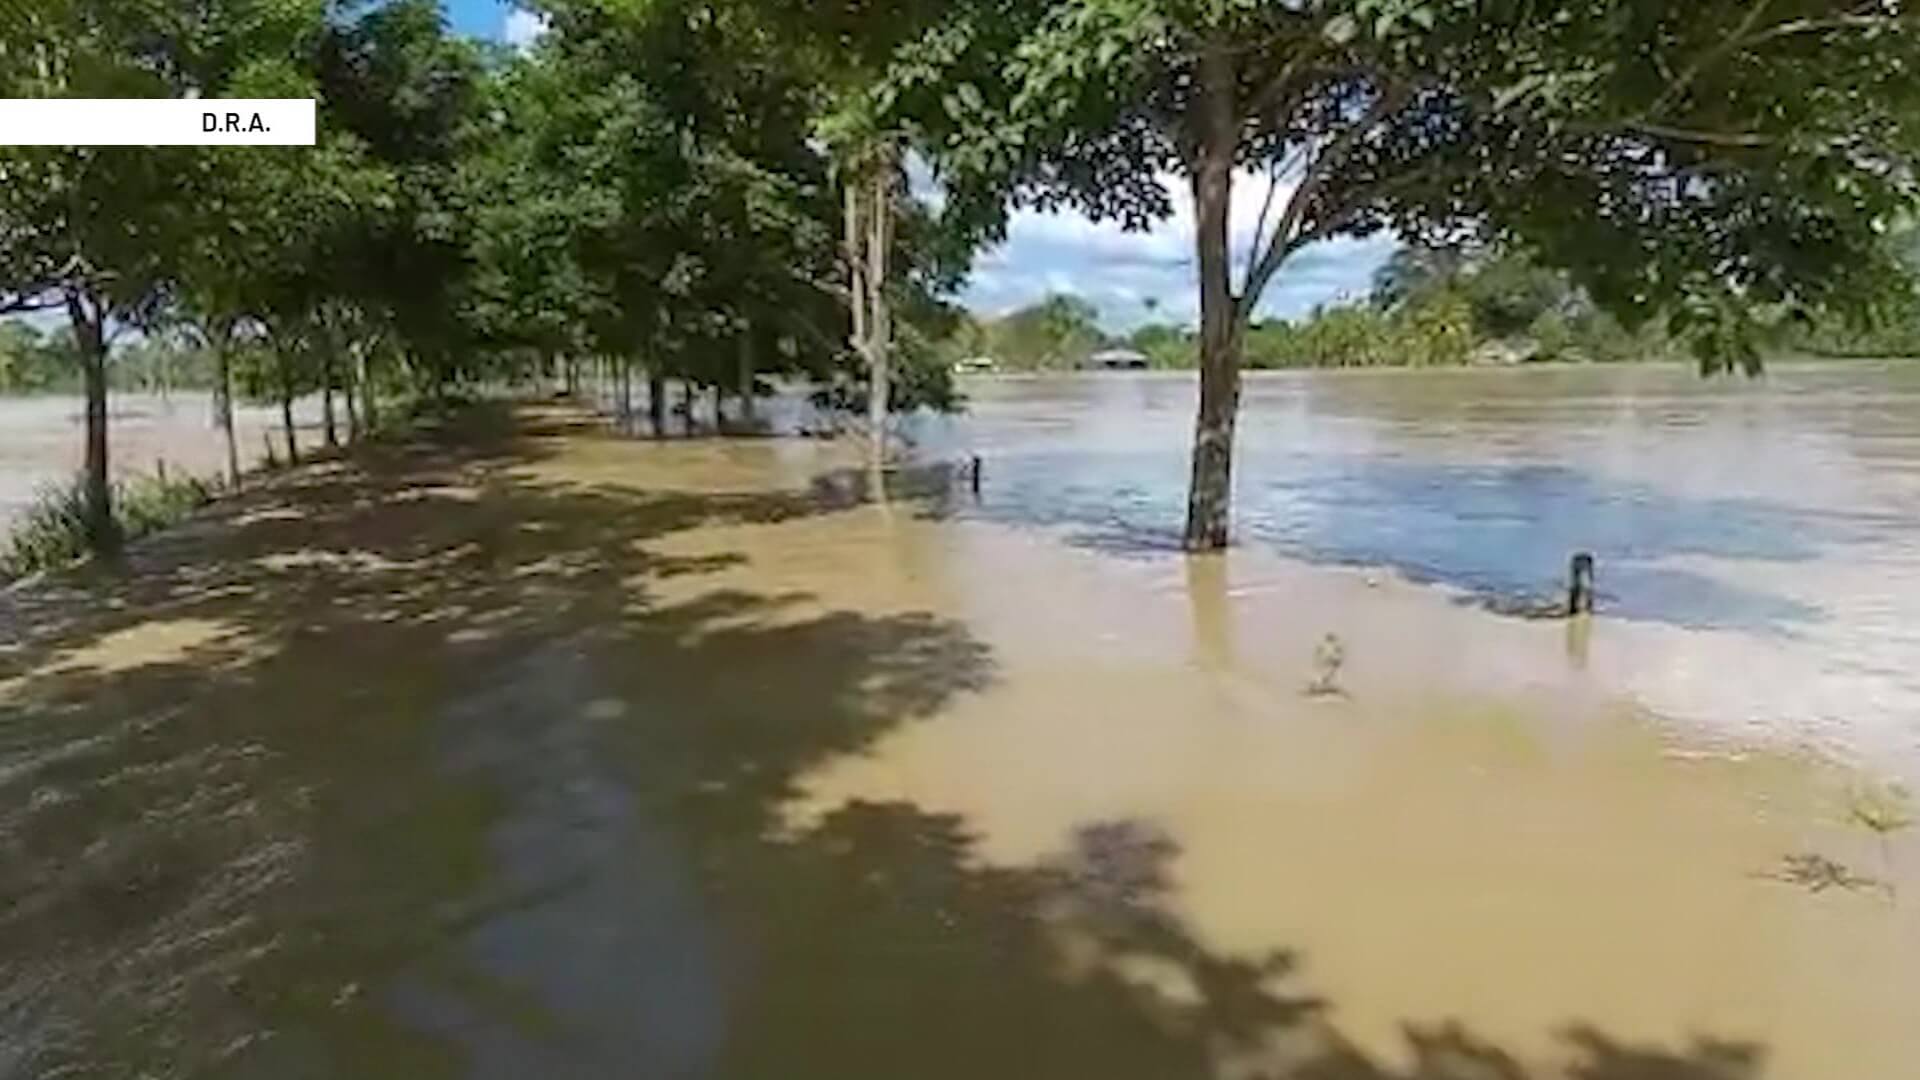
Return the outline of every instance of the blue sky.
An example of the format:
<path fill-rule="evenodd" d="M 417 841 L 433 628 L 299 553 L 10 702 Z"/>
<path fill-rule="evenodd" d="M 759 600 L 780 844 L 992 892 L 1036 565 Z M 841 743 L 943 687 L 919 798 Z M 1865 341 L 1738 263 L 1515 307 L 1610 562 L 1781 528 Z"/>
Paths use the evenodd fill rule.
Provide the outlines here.
<path fill-rule="evenodd" d="M 506 19 L 513 6 L 503 0 L 446 0 L 443 4 L 453 28 L 460 33 L 497 40 L 503 39 Z"/>
<path fill-rule="evenodd" d="M 1110 329 L 1124 329 L 1149 321 L 1194 321 L 1197 305 L 1193 266 L 1192 217 L 1184 192 L 1175 190 L 1176 216 L 1147 233 L 1128 233 L 1069 212 L 1015 212 L 1006 243 L 979 256 L 962 300 L 979 314 L 998 314 L 1038 300 L 1051 292 L 1074 292 L 1096 304 Z M 1317 305 L 1365 295 L 1373 272 L 1394 247 L 1391 237 L 1379 236 L 1364 241 L 1342 240 L 1317 245 L 1296 255 L 1271 284 L 1259 311 L 1265 316 L 1296 316 Z M 444 0 L 453 28 L 473 36 L 518 43 L 538 32 L 538 20 L 504 0 Z M 1266 189 L 1263 179 L 1243 175 L 1234 190 L 1236 242 L 1243 245 Z"/>

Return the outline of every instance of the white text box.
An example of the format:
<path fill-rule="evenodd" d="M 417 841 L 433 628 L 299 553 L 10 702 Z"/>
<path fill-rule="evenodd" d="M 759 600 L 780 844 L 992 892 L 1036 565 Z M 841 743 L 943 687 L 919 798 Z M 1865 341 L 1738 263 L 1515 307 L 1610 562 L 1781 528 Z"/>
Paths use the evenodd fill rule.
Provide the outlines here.
<path fill-rule="evenodd" d="M 310 99 L 0 99 L 0 145 L 79 146 L 314 145 L 316 134 L 316 102 Z"/>

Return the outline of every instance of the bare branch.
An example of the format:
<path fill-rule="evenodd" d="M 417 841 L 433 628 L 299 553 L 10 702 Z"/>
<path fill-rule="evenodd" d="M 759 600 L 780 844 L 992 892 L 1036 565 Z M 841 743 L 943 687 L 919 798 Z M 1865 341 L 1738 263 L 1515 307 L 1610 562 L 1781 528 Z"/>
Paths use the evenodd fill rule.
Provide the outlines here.
<path fill-rule="evenodd" d="M 1403 104 L 1407 95 L 1401 87 L 1388 87 L 1379 92 L 1362 117 L 1335 136 L 1320 153 L 1307 163 L 1301 181 L 1290 197 L 1281 219 L 1264 252 L 1258 253 L 1258 262 L 1252 265 L 1240 298 L 1243 306 L 1250 310 L 1287 256 L 1302 247 L 1303 239 L 1298 234 L 1301 222 L 1329 176 L 1342 165 L 1359 141 Z"/>
<path fill-rule="evenodd" d="M 1753 132 L 1721 132 L 1698 130 L 1644 122 L 1630 122 L 1625 129 L 1661 139 L 1727 147 L 1762 148 L 1774 145 L 1779 141 L 1775 137 Z"/>
<path fill-rule="evenodd" d="M 1756 0 L 1739 24 L 1716 46 L 1697 57 L 1640 116 L 1644 118 L 1627 125 L 1643 133 L 1669 139 L 1714 145 L 1755 147 L 1768 145 L 1775 140 L 1757 134 L 1696 131 L 1658 123 L 1659 116 L 1689 89 L 1705 70 L 1737 53 L 1773 41 L 1793 36 L 1839 30 L 1873 31 L 1920 27 L 1920 17 L 1859 14 L 1793 19 L 1754 31 L 1771 0 Z"/>
<path fill-rule="evenodd" d="M 1738 47 L 1747 47 L 1786 37 L 1832 30 L 1851 30 L 1868 31 L 1886 29 L 1912 29 L 1920 26 L 1920 16 L 1903 16 L 1848 15 L 1823 18 L 1806 18 L 1787 21 L 1752 35 L 1737 43 Z"/>
<path fill-rule="evenodd" d="M 37 291 L 0 299 L 0 316 L 30 313 L 56 309 L 64 306 L 65 301 L 62 295 L 55 293 L 51 294 L 43 291 Z"/>
<path fill-rule="evenodd" d="M 1466 174 L 1475 171 L 1471 165 L 1454 164 L 1451 168 L 1437 164 L 1418 168 L 1409 165 L 1392 176 L 1369 185 L 1351 190 L 1332 213 L 1322 215 L 1315 225 L 1299 234 L 1292 245 L 1295 250 L 1330 237 L 1339 230 L 1347 214 L 1367 203 L 1376 201 L 1402 188 L 1432 182 L 1441 176 Z"/>
<path fill-rule="evenodd" d="M 1604 136 L 1626 134 L 1636 134 L 1659 140 L 1721 147 L 1758 149 L 1778 145 L 1781 137 L 1757 132 L 1731 131 L 1714 131 L 1627 119 L 1608 123 L 1594 122 L 1570 124 L 1566 130 L 1580 134 Z"/>
<path fill-rule="evenodd" d="M 1242 282 L 1242 292 L 1244 296 L 1246 283 L 1250 281 L 1265 233 L 1266 223 L 1279 187 L 1282 163 L 1278 163 L 1268 171 L 1268 188 L 1256 221 L 1256 226 L 1247 251 L 1246 264 Z"/>
<path fill-rule="evenodd" d="M 1705 51 L 1686 67 L 1677 79 L 1673 80 L 1643 115 L 1659 115 L 1671 101 L 1685 93 L 1704 70 L 1738 48 L 1760 19 L 1771 0 L 1756 0 L 1738 25 L 1715 47 Z"/>

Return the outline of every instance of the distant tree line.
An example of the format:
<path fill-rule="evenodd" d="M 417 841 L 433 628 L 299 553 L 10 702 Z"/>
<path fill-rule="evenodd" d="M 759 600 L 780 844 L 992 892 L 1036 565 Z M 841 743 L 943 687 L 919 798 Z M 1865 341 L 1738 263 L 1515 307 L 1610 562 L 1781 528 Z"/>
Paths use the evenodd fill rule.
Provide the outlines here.
<path fill-rule="evenodd" d="M 1659 314 L 1628 323 L 1600 305 L 1571 275 L 1516 249 L 1480 249 L 1403 244 L 1375 273 L 1370 294 L 1362 299 L 1319 306 L 1297 319 L 1254 319 L 1245 333 L 1245 363 L 1252 369 L 1456 366 L 1474 364 L 1692 362 L 1688 345 Z M 1010 371 L 1074 369 L 1096 350 L 1125 345 L 1145 355 L 1154 369 L 1190 369 L 1198 363 L 1198 328 L 1163 321 L 1147 323 L 1125 334 L 1104 331 L 1098 307 L 1074 294 L 1056 294 L 998 317 L 963 316 L 941 355 L 953 360 L 984 355 Z M 1854 326 L 1835 319 L 1796 320 L 1779 311 L 1753 311 L 1760 350 L 1775 357 L 1865 356 L 1920 357 L 1920 305 L 1890 305 L 1878 319 Z M 1912 247 L 1904 231 L 1896 243 Z"/>

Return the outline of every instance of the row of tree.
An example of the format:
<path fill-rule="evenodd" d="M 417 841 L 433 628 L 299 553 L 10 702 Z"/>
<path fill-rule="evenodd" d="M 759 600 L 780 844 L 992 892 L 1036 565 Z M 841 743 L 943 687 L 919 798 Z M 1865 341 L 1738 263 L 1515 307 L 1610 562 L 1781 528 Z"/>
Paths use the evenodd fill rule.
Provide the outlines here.
<path fill-rule="evenodd" d="M 1898 0 L 1071 0 L 535 0 L 551 28 L 530 56 L 516 57 L 448 36 L 431 0 L 397 0 L 367 10 L 322 0 L 45 0 L 0 28 L 0 96 L 310 96 L 321 101 L 321 144 L 313 149 L 7 149 L 0 157 L 0 309 L 52 308 L 69 319 L 89 394 L 88 479 L 102 543 L 108 543 L 105 406 L 108 343 L 118 329 L 164 321 L 194 330 L 217 360 L 249 340 L 269 343 L 283 401 L 300 391 L 341 392 L 363 418 L 386 387 L 431 393 L 502 364 L 532 370 L 588 355 L 644 376 L 656 419 L 666 377 L 729 390 L 749 409 L 757 371 L 811 370 L 839 403 L 865 403 L 879 449 L 901 362 L 939 336 L 941 301 L 976 244 L 1002 235 L 1011 206 L 1062 207 L 1141 228 L 1172 214 L 1172 175 L 1194 205 L 1200 388 L 1185 539 L 1195 550 L 1225 545 L 1238 389 L 1262 295 L 1294 256 L 1317 241 L 1389 230 L 1421 244 L 1530 250 L 1629 328 L 1656 318 L 1711 368 L 1757 364 L 1756 311 L 1853 322 L 1912 294 L 1910 275 L 1887 241 L 1889 225 L 1913 216 L 1920 166 L 1920 30 Z M 941 187 L 937 216 L 910 194 L 904 166 L 917 156 Z M 1260 178 L 1254 201 L 1233 198 L 1250 173 Z M 1235 228 L 1234 208 L 1254 206 L 1252 228 Z"/>
<path fill-rule="evenodd" d="M 465 381 L 537 374 L 576 384 L 584 365 L 609 374 L 629 409 L 643 380 L 655 424 L 664 425 L 668 379 L 731 394 L 749 415 L 762 373 L 793 370 L 820 380 L 831 403 L 885 409 L 946 396 L 937 373 L 914 372 L 899 394 L 866 394 L 869 381 L 886 388 L 894 344 L 937 333 L 957 265 L 942 256 L 930 220 L 908 196 L 898 162 L 839 152 L 822 135 L 835 111 L 826 41 L 792 37 L 778 12 L 691 2 L 608 5 L 586 0 L 545 5 L 553 31 L 528 55 L 452 35 L 435 0 L 363 4 L 308 0 L 51 0 L 0 28 L 0 96 L 315 97 L 320 106 L 316 147 L 0 148 L 0 313 L 62 317 L 66 330 L 46 336 L 18 323 L 6 332 L 7 384 L 36 389 L 78 382 L 87 394 L 84 486 L 90 543 L 103 550 L 117 543 L 109 478 L 107 388 L 169 377 L 155 357 L 192 358 L 191 379 L 211 383 L 237 481 L 231 402 L 239 393 L 279 400 L 292 443 L 292 401 L 320 394 L 329 442 L 378 423 L 382 402 L 401 394 L 438 398 Z M 857 191 L 862 226 L 841 234 L 842 190 Z M 873 285 L 850 288 L 845 269 L 856 256 Z M 846 307 L 857 301 L 868 328 L 848 337 Z"/>

